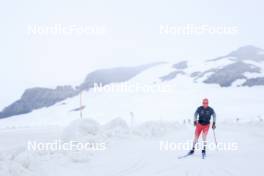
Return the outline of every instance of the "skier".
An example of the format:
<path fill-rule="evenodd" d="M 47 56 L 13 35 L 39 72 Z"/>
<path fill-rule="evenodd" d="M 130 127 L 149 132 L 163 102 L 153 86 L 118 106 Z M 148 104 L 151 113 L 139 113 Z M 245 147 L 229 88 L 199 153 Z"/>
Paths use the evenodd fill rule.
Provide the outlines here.
<path fill-rule="evenodd" d="M 208 107 L 209 102 L 207 98 L 204 98 L 202 102 L 202 106 L 198 107 L 196 111 L 195 110 L 194 119 L 195 133 L 194 139 L 193 142 L 193 147 L 191 151 L 190 149 L 189 155 L 193 154 L 195 149 L 195 146 L 198 140 L 201 133 L 202 133 L 203 142 L 203 146 L 202 155 L 204 157 L 206 153 L 206 138 L 209 130 L 210 124 L 210 120 L 212 116 L 213 118 L 212 130 L 216 128 L 216 115 L 213 109 L 209 105 Z"/>

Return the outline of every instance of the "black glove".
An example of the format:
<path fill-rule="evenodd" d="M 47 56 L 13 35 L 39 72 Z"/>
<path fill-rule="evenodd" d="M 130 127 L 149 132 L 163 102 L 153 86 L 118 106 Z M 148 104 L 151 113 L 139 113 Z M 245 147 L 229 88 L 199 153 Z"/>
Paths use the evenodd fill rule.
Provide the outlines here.
<path fill-rule="evenodd" d="M 194 121 L 194 126 L 196 126 L 197 125 L 197 121 Z"/>
<path fill-rule="evenodd" d="M 212 129 L 216 129 L 215 121 L 214 123 L 213 121 L 212 128 Z"/>

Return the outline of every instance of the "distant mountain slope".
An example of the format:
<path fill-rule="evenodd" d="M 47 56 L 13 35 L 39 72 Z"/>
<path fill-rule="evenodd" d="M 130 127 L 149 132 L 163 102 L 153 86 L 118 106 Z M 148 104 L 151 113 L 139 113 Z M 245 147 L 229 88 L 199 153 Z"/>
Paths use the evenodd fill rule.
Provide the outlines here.
<path fill-rule="evenodd" d="M 214 84 L 223 87 L 231 87 L 235 86 L 240 87 L 245 87 L 264 86 L 264 50 L 250 45 L 248 45 L 237 49 L 224 56 L 202 62 L 198 64 L 194 64 L 186 61 L 182 61 L 177 63 L 172 64 L 163 62 L 141 65 L 133 67 L 119 67 L 96 70 L 88 74 L 83 83 L 75 87 L 67 86 L 59 86 L 55 89 L 41 88 L 35 88 L 27 89 L 21 97 L 21 98 L 5 108 L 0 113 L 0 118 L 10 117 L 11 116 L 28 113 L 36 109 L 52 106 L 53 105 L 68 98 L 76 96 L 83 90 L 88 91 L 89 89 L 93 88 L 95 83 L 103 85 L 114 83 L 119 83 L 128 81 L 138 75 L 142 75 L 143 76 L 136 80 L 146 85 L 147 81 L 143 75 L 147 76 L 155 82 L 160 82 L 164 84 L 169 84 L 173 82 L 177 84 L 184 85 L 183 79 L 191 80 L 193 83 L 202 84 Z M 147 70 L 151 70 L 151 74 L 144 74 L 149 72 Z M 158 65 L 160 65 L 166 66 L 164 67 Z"/>
<path fill-rule="evenodd" d="M 94 83 L 99 83 L 103 85 L 114 83 L 127 81 L 137 75 L 143 71 L 150 68 L 164 63 L 165 62 L 161 62 L 157 63 L 153 63 L 139 66 L 135 67 L 122 67 L 106 69 L 97 70 L 88 74 L 84 82 L 80 85 L 80 89 L 83 90 L 87 90 L 94 86 Z"/>
<path fill-rule="evenodd" d="M 79 92 L 70 86 L 59 86 L 55 89 L 41 88 L 35 88 L 27 89 L 23 94 L 21 98 L 5 108 L 4 109 L 0 114 L 0 118 L 2 118 L 20 114 L 23 114 L 31 112 L 32 110 L 44 107 L 48 107 L 55 104 L 55 103 L 63 100 L 69 97 L 73 97 L 74 96 Z"/>
<path fill-rule="evenodd" d="M 235 81 L 242 80 L 242 83 L 238 86 L 255 86 L 264 85 L 264 83 L 261 78 L 264 74 L 264 50 L 253 46 L 245 46 L 233 51 L 225 56 L 220 57 L 215 59 L 209 60 L 206 62 L 216 66 L 213 66 L 209 69 L 203 71 L 199 70 L 193 73 L 192 74 L 195 80 L 202 78 L 204 78 L 203 82 L 209 84 L 217 84 L 223 87 L 228 87 L 232 85 Z M 246 76 L 246 74 L 259 74 L 259 77 L 251 78 Z M 230 64 L 217 65 L 216 63 L 220 61 L 224 63 L 228 63 Z"/>
<path fill-rule="evenodd" d="M 238 48 L 237 50 L 233 51 L 225 56 L 219 57 L 208 61 L 215 61 L 219 60 L 224 59 L 227 57 L 231 58 L 232 60 L 237 61 L 252 60 L 258 62 L 263 62 L 264 60 L 264 50 L 260 48 L 250 45 L 249 45 Z"/>
<path fill-rule="evenodd" d="M 164 62 L 154 63 L 143 65 L 132 67 L 121 67 L 106 69 L 97 70 L 87 75 L 86 79 L 81 85 L 74 88 L 70 86 L 59 86 L 55 89 L 43 88 L 39 87 L 27 89 L 23 94 L 21 98 L 5 108 L 0 113 L 0 118 L 10 117 L 11 116 L 28 113 L 36 109 L 52 106 L 56 103 L 76 95 L 83 90 L 88 90 L 94 86 L 94 83 L 102 83 L 102 85 L 110 84 L 110 83 L 127 81 L 135 76 L 145 70 L 163 63 Z"/>
<path fill-rule="evenodd" d="M 246 79 L 246 76 L 243 74 L 247 72 L 250 73 L 260 73 L 260 68 L 251 64 L 247 64 L 242 62 L 237 62 L 226 66 L 225 67 L 220 69 L 216 69 L 214 72 L 215 73 L 211 75 L 203 82 L 213 84 L 211 83 L 218 84 L 223 87 L 227 87 L 232 85 L 233 82 L 239 79 Z"/>

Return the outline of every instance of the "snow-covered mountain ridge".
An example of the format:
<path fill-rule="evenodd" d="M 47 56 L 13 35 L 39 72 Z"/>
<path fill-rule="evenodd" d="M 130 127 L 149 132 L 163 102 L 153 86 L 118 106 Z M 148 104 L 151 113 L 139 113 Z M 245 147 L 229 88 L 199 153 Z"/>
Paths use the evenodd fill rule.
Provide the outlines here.
<path fill-rule="evenodd" d="M 20 99 L 5 108 L 0 114 L 0 118 L 15 116 L 14 118 L 18 118 L 26 116 L 39 116 L 35 113 L 47 110 L 55 114 L 51 113 L 51 117 L 62 109 L 69 114 L 75 114 L 71 110 L 79 107 L 79 96 L 80 92 L 84 92 L 84 103 L 89 111 L 85 114 L 99 114 L 98 116 L 118 116 L 118 112 L 123 112 L 127 113 L 136 111 L 141 113 L 143 108 L 151 104 L 151 102 L 160 103 L 157 109 L 159 113 L 154 112 L 152 116 L 160 116 L 157 118 L 166 118 L 172 114 L 168 115 L 166 113 L 182 113 L 180 109 L 186 109 L 185 103 L 196 101 L 202 97 L 211 97 L 214 99 L 225 99 L 232 96 L 232 103 L 230 106 L 236 102 L 244 101 L 245 106 L 259 105 L 258 98 L 262 96 L 261 90 L 264 83 L 264 50 L 253 46 L 244 46 L 224 56 L 218 58 L 205 61 L 195 62 L 182 61 L 177 63 L 169 63 L 163 62 L 131 67 L 122 67 L 97 70 L 87 75 L 84 82 L 74 88 L 71 86 L 59 86 L 55 89 L 39 88 L 33 88 L 26 90 Z M 104 86 L 109 85 L 119 85 L 123 83 L 147 85 L 150 86 L 159 85 L 165 87 L 170 87 L 172 91 L 168 93 L 159 93 L 155 94 L 138 92 L 130 93 L 96 93 L 92 90 L 95 82 Z M 181 103 L 176 99 L 184 97 L 188 97 L 186 102 Z M 190 111 L 184 116 L 191 116 Z M 257 112 L 255 116 L 261 115 L 261 112 Z M 235 107 L 239 113 L 241 108 Z M 117 106 L 122 111 L 116 111 Z M 175 103 L 179 107 L 175 110 Z M 254 101 L 249 104 L 247 102 Z"/>

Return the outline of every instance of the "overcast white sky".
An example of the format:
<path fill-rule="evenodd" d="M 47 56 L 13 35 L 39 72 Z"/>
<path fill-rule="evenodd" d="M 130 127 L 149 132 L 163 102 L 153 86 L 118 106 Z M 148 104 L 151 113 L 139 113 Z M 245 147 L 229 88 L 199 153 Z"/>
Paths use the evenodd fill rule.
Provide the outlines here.
<path fill-rule="evenodd" d="M 264 27 L 262 18 L 264 14 L 263 10 L 264 4 L 262 0 L 223 0 L 219 1 L 205 0 L 187 0 L 183 1 L 169 0 L 135 0 L 131 1 L 117 0 L 78 0 L 66 1 L 46 0 L 42 1 L 30 0 L 21 1 L 16 0 L 12 1 L 2 1 L 0 8 L 0 15 L 1 25 L 0 32 L 1 62 L 0 69 L 1 91 L 0 108 L 19 98 L 26 88 L 37 86 L 53 87 L 66 84 L 78 85 L 88 73 L 96 68 L 103 68 L 113 66 L 126 66 L 158 61 L 165 61 L 176 62 L 180 60 L 196 60 L 207 59 L 223 55 L 241 46 L 250 44 L 264 48 L 263 32 Z M 69 25 L 104 25 L 106 29 L 106 34 L 102 36 L 33 36 L 28 34 L 28 25 L 52 25 L 56 24 Z M 235 35 L 218 35 L 184 36 L 168 36 L 160 35 L 160 24 L 180 25 L 195 24 L 237 26 L 240 32 Z"/>

